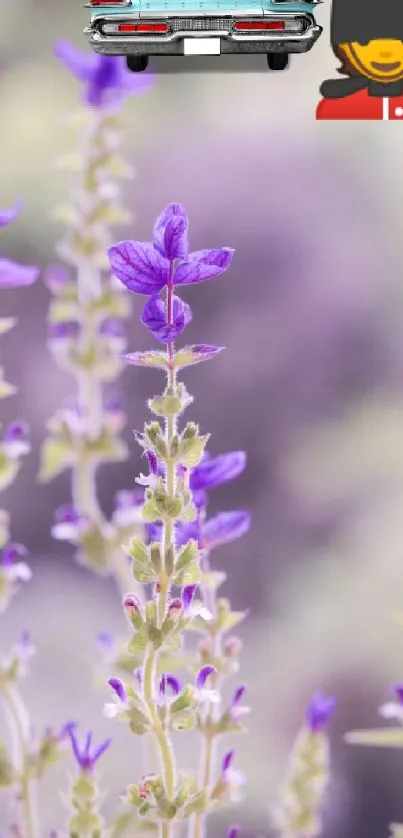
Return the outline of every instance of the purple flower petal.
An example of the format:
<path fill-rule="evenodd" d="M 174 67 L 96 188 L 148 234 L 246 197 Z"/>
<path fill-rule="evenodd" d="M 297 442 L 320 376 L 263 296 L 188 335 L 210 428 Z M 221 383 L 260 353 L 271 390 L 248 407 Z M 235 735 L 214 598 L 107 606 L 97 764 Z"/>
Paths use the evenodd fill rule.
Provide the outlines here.
<path fill-rule="evenodd" d="M 201 689 L 205 686 L 207 679 L 214 673 L 218 673 L 215 667 L 211 665 L 207 665 L 202 667 L 199 672 L 196 679 L 196 685 L 197 689 Z"/>
<path fill-rule="evenodd" d="M 11 543 L 4 547 L 0 554 L 0 564 L 4 566 L 11 566 L 16 562 L 28 556 L 28 552 L 27 548 L 23 545 L 19 543 Z"/>
<path fill-rule="evenodd" d="M 109 687 L 110 685 L 113 689 L 120 701 L 125 702 L 127 698 L 127 694 L 124 686 L 121 680 L 117 678 L 112 678 L 108 680 Z"/>
<path fill-rule="evenodd" d="M 244 685 L 240 685 L 236 690 L 233 697 L 231 704 L 232 708 L 233 707 L 239 704 L 242 699 L 244 695 L 246 690 L 246 686 Z"/>
<path fill-rule="evenodd" d="M 168 282 L 169 276 L 169 262 L 161 256 L 152 244 L 132 241 L 124 241 L 109 248 L 108 253 L 112 272 L 130 292 L 152 296 L 163 288 Z"/>
<path fill-rule="evenodd" d="M 226 753 L 222 761 L 221 770 L 221 772 L 224 777 L 230 768 L 233 761 L 235 755 L 235 751 L 233 750 Z"/>
<path fill-rule="evenodd" d="M 186 586 L 182 589 L 182 593 L 181 597 L 184 610 L 189 609 L 193 599 L 196 589 L 197 585 L 190 585 Z"/>
<path fill-rule="evenodd" d="M 48 330 L 48 337 L 49 341 L 68 340 L 76 337 L 78 333 L 78 325 L 76 321 L 64 321 L 58 323 L 50 324 Z"/>
<path fill-rule="evenodd" d="M 312 699 L 308 707 L 306 719 L 309 727 L 312 732 L 315 733 L 321 732 L 326 726 L 334 712 L 336 705 L 336 699 L 333 697 L 327 697 L 319 690 Z"/>
<path fill-rule="evenodd" d="M 176 269 L 173 280 L 175 285 L 193 284 L 198 282 L 217 277 L 228 269 L 231 263 L 234 254 L 234 250 L 230 248 L 220 248 L 218 249 L 208 249 L 197 251 L 189 255 L 188 259 L 180 264 Z"/>
<path fill-rule="evenodd" d="M 19 216 L 22 207 L 21 202 L 18 202 L 13 209 L 5 210 L 0 210 L 0 229 L 6 226 L 13 221 Z"/>
<path fill-rule="evenodd" d="M 224 347 L 218 347 L 213 345 L 201 344 L 196 344 L 184 347 L 177 352 L 174 357 L 175 367 L 179 369 L 213 358 L 222 351 Z"/>
<path fill-rule="evenodd" d="M 158 250 L 161 255 L 170 260 L 179 259 L 186 259 L 188 255 L 188 242 L 187 237 L 188 221 L 186 213 L 183 207 L 179 204 L 174 203 L 165 208 L 157 219 L 154 226 L 153 237 L 153 241 L 154 247 Z"/>
<path fill-rule="evenodd" d="M 179 693 L 181 689 L 181 687 L 180 683 L 178 679 L 171 675 L 167 675 L 166 678 L 166 684 L 170 689 L 173 695 L 173 696 L 177 696 Z"/>
<path fill-rule="evenodd" d="M 101 743 L 94 751 L 91 757 L 91 762 L 92 766 L 95 764 L 111 744 L 112 740 L 110 737 Z"/>
<path fill-rule="evenodd" d="M 116 318 L 107 318 L 102 322 L 100 331 L 103 336 L 108 337 L 117 338 L 125 337 L 125 328 L 123 320 Z"/>
<path fill-rule="evenodd" d="M 66 504 L 57 508 L 54 514 L 54 523 L 65 523 L 78 524 L 81 522 L 82 518 L 79 512 L 71 505 Z"/>
<path fill-rule="evenodd" d="M 402 683 L 398 683 L 393 686 L 393 691 L 398 699 L 400 703 L 402 703 L 403 705 L 403 685 Z"/>
<path fill-rule="evenodd" d="M 190 479 L 190 488 L 193 490 L 208 489 L 213 488 L 230 481 L 238 476 L 245 469 L 246 463 L 246 453 L 242 451 L 233 451 L 219 456 L 215 458 L 206 458 L 192 471 Z"/>
<path fill-rule="evenodd" d="M 97 65 L 97 55 L 90 51 L 84 52 L 78 49 L 72 44 L 65 40 L 61 40 L 56 43 L 54 47 L 54 54 L 77 79 L 82 82 L 88 82 Z"/>
<path fill-rule="evenodd" d="M 248 512 L 241 510 L 221 513 L 210 519 L 202 526 L 202 538 L 203 546 L 207 549 L 211 549 L 217 545 L 233 541 L 244 535 L 250 529 L 250 516 Z"/>
<path fill-rule="evenodd" d="M 0 259 L 0 288 L 4 288 L 28 286 L 34 283 L 37 279 L 39 275 L 39 268 L 35 266 L 21 265 L 7 259 Z"/>
<path fill-rule="evenodd" d="M 192 318 L 190 306 L 185 303 L 179 298 L 174 295 L 173 302 L 173 323 L 168 325 L 166 307 L 164 301 L 158 296 L 152 296 L 146 304 L 142 313 L 141 321 L 155 338 L 159 341 L 165 344 L 173 342 L 184 330 Z"/>

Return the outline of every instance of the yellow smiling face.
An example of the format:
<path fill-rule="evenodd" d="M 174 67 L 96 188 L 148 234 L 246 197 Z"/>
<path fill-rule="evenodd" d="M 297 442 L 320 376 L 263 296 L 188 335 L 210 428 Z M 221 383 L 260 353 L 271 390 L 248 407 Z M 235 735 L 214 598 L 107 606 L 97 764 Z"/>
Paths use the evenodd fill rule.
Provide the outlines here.
<path fill-rule="evenodd" d="M 395 81 L 403 80 L 403 41 L 395 39 L 379 39 L 370 41 L 366 44 L 361 44 L 357 42 L 345 43 L 339 45 L 344 52 L 351 65 L 359 72 L 359 74 L 377 82 L 389 83 Z"/>

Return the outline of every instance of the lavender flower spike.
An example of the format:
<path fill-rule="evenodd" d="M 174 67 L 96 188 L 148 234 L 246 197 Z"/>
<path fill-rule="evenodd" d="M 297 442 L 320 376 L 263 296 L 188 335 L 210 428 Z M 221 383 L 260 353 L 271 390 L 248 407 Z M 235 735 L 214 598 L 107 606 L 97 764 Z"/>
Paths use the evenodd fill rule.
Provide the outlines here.
<path fill-rule="evenodd" d="M 332 697 L 327 697 L 319 690 L 312 699 L 308 707 L 307 714 L 307 720 L 308 726 L 312 733 L 318 733 L 324 730 L 335 710 L 336 706 L 336 699 Z"/>

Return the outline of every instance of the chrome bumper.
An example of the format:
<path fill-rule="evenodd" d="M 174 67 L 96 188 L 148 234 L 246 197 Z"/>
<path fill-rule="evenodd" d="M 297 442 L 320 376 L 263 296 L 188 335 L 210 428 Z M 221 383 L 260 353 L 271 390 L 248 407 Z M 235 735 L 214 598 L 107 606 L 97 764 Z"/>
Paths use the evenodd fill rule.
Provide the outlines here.
<path fill-rule="evenodd" d="M 278 31 L 266 32 L 262 34 L 238 34 L 228 30 L 176 31 L 164 36 L 139 36 L 105 35 L 100 30 L 100 19 L 84 30 L 90 45 L 97 53 L 111 55 L 183 55 L 183 39 L 191 37 L 202 38 L 219 38 L 221 54 L 250 53 L 304 53 L 311 49 L 323 30 L 312 18 L 309 22 L 308 27 L 302 33 L 294 33 L 288 32 L 280 35 Z M 116 22 L 118 18 L 105 16 L 101 22 Z M 159 14 L 157 19 L 170 19 Z M 136 22 L 131 15 L 130 21 Z M 151 15 L 146 15 L 149 20 Z"/>

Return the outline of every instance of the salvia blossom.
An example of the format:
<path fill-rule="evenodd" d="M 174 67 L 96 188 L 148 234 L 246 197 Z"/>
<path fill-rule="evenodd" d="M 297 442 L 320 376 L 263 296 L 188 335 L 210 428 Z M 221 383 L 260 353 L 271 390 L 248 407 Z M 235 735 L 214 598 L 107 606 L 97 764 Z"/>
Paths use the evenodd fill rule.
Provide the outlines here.
<path fill-rule="evenodd" d="M 92 51 L 84 52 L 75 48 L 71 43 L 64 41 L 59 41 L 55 46 L 55 54 L 77 80 L 83 84 L 84 101 L 92 107 L 98 109 L 119 104 L 127 96 L 147 93 L 153 86 L 153 77 L 148 73 L 144 73 L 137 77 L 127 73 L 124 58 L 119 57 L 98 55 Z"/>
<path fill-rule="evenodd" d="M 93 747 L 92 740 L 92 733 L 88 732 L 83 745 L 79 744 L 76 732 L 76 724 L 71 724 L 67 726 L 66 731 L 70 739 L 74 756 L 79 769 L 83 772 L 92 772 L 97 762 L 111 744 L 111 739 L 104 740 L 100 745 Z"/>
<path fill-rule="evenodd" d="M 0 288 L 11 288 L 30 285 L 36 281 L 39 275 L 39 267 L 30 265 L 21 265 L 0 256 Z M 7 210 L 0 210 L 0 229 L 6 226 L 17 218 L 21 211 L 21 204 L 17 204 L 14 208 Z"/>
<path fill-rule="evenodd" d="M 10 424 L 6 430 L 3 441 L 3 447 L 6 454 L 12 459 L 17 459 L 29 453 L 31 448 L 29 438 L 29 426 L 24 421 L 15 421 Z"/>
<path fill-rule="evenodd" d="M 322 692 L 318 691 L 312 699 L 308 707 L 307 714 L 307 722 L 310 730 L 314 733 L 318 733 L 324 730 L 334 712 L 336 705 L 336 699 L 333 697 L 326 697 Z"/>
<path fill-rule="evenodd" d="M 151 583 L 151 599 L 142 604 L 136 594 L 127 593 L 122 604 L 134 631 L 127 652 L 140 656 L 141 664 L 131 686 L 114 677 L 108 681 L 116 699 L 105 706 L 105 715 L 126 720 L 136 735 L 156 732 L 161 760 L 161 775 L 149 775 L 128 792 L 127 801 L 158 824 L 165 806 L 178 821 L 189 821 L 193 835 L 203 835 L 204 820 L 219 798 L 232 798 L 244 779 L 232 766 L 232 752 L 223 763 L 214 787 L 215 766 L 208 745 L 208 768 L 201 763 L 202 788 L 194 791 L 186 772 L 178 774 L 169 732 L 184 731 L 196 726 L 202 734 L 211 737 L 241 728 L 243 686 L 236 690 L 229 708 L 221 714 L 219 682 L 236 670 L 234 658 L 241 646 L 234 643 L 230 656 L 224 638 L 228 629 L 242 620 L 245 614 L 232 614 L 228 601 L 215 598 L 220 573 L 210 579 L 206 556 L 211 548 L 243 536 L 250 527 L 250 515 L 245 511 L 225 512 L 206 521 L 207 492 L 239 475 L 245 467 L 245 453 L 236 451 L 211 459 L 205 452 L 208 436 L 201 436 L 197 424 L 190 422 L 180 432 L 177 421 L 193 399 L 176 377 L 181 368 L 213 358 L 221 348 L 199 344 L 175 350 L 174 341 L 182 334 L 193 316 L 189 305 L 178 296 L 181 285 L 192 285 L 219 276 L 229 269 L 234 252 L 230 247 L 190 251 L 187 214 L 181 205 L 173 202 L 156 219 L 151 242 L 123 241 L 108 249 L 111 272 L 130 292 L 147 297 L 140 320 L 165 351 L 132 352 L 123 358 L 131 365 L 160 367 L 166 371 L 167 383 L 164 393 L 149 400 L 149 408 L 157 418 L 134 435 L 148 463 L 148 472 L 135 480 L 143 487 L 142 515 L 147 527 L 147 539 L 134 537 L 125 549 L 133 561 L 132 570 L 135 580 L 141 584 Z M 192 679 L 184 684 L 164 668 L 165 658 L 173 659 L 173 650 L 180 649 L 182 633 L 191 627 L 203 635 L 208 657 L 192 658 Z M 164 824 L 164 838 L 171 836 L 169 819 Z M 180 595 L 171 596 L 172 585 L 180 588 Z M 209 643 L 215 637 L 214 651 Z M 202 559 L 205 578 L 201 577 Z"/>

